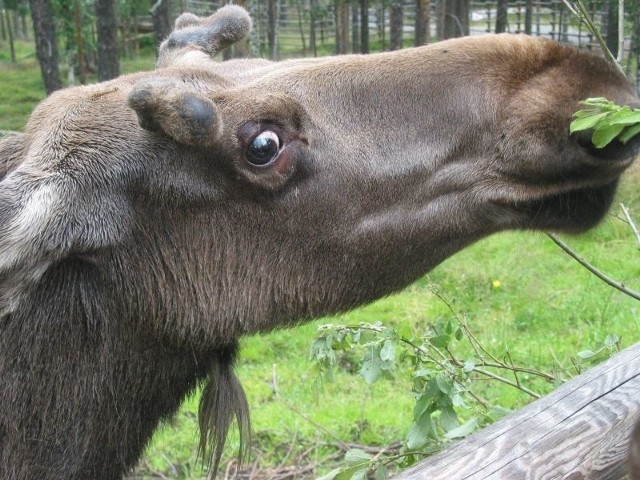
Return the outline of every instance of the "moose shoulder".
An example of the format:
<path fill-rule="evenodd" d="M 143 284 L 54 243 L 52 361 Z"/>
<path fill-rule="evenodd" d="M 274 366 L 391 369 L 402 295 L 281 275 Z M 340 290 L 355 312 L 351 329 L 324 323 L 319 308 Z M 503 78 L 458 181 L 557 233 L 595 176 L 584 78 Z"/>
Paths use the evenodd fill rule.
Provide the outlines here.
<path fill-rule="evenodd" d="M 249 430 L 246 400 L 232 369 L 239 335 L 288 325 L 362 304 L 404 287 L 453 253 L 487 234 L 510 228 L 582 231 L 596 224 L 609 207 L 620 174 L 630 165 L 639 145 L 613 145 L 599 152 L 584 138 L 568 136 L 568 125 L 580 99 L 603 95 L 625 105 L 639 103 L 631 87 L 601 59 L 547 41 L 519 36 L 467 38 L 393 53 L 271 63 L 259 60 L 214 63 L 209 56 L 247 34 L 251 22 L 242 8 L 226 7 L 207 19 L 184 14 L 162 47 L 157 70 L 55 93 L 35 109 L 23 133 L 0 141 L 0 479 L 118 479 L 135 464 L 159 420 L 172 416 L 187 393 L 206 381 L 201 407 L 202 449 L 212 443 L 215 468 L 232 418 L 237 417 L 244 433 Z"/>

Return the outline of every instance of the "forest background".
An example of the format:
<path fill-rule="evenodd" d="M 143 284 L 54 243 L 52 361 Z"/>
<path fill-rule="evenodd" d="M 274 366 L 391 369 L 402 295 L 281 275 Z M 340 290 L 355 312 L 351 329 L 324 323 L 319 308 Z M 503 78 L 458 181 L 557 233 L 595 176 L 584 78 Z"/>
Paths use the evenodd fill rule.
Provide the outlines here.
<path fill-rule="evenodd" d="M 593 37 L 566 9 L 561 0 L 478 1 L 458 0 L 239 0 L 234 2 L 248 9 L 254 20 L 254 28 L 249 38 L 223 53 L 223 58 L 257 56 L 276 60 L 280 58 L 393 50 L 459 36 L 496 32 L 525 33 L 548 37 L 584 48 L 597 48 Z M 193 0 L 4 0 L 0 4 L 0 39 L 11 60 L 16 63 L 15 40 L 33 38 L 47 94 L 68 84 L 86 83 L 94 72 L 100 81 L 113 78 L 121 73 L 121 59 L 139 56 L 141 47 L 157 45 L 170 33 L 175 16 L 186 10 L 199 15 L 208 15 L 225 2 Z M 604 36 L 611 51 L 616 55 L 618 48 L 618 0 L 587 1 L 588 9 Z M 640 51 L 640 4 L 635 0 L 626 3 L 627 33 L 624 45 L 630 76 L 635 79 Z M 63 83 L 60 64 L 67 76 Z"/>

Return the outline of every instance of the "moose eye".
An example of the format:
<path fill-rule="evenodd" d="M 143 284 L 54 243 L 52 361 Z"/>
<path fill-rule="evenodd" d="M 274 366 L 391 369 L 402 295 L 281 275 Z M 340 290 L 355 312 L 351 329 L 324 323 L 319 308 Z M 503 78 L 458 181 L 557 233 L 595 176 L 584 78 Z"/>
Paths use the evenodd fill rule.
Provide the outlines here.
<path fill-rule="evenodd" d="M 265 130 L 258 135 L 249 143 L 246 154 L 247 160 L 252 164 L 258 166 L 265 166 L 274 160 L 280 151 L 281 141 L 277 134 L 269 130 Z"/>

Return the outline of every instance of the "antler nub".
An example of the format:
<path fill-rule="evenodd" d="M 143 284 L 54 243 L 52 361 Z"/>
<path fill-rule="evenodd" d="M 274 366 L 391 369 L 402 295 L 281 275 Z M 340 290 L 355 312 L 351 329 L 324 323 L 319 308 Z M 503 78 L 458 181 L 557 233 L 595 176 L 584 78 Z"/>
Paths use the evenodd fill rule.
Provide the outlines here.
<path fill-rule="evenodd" d="M 214 143 L 221 133 L 221 123 L 214 103 L 202 94 L 187 89 L 185 85 L 169 79 L 155 79 L 138 83 L 128 97 L 129 106 L 136 111 L 140 126 L 146 130 L 164 133 L 178 142 L 193 146 L 208 146 Z"/>
<path fill-rule="evenodd" d="M 247 36 L 251 28 L 252 22 L 246 10 L 236 5 L 226 5 L 207 18 L 201 18 L 189 13 L 182 14 L 175 22 L 175 28 L 171 35 L 161 44 L 158 62 L 158 67 L 164 67 L 172 64 L 181 57 L 192 51 L 199 51 L 211 56 L 215 54 Z"/>

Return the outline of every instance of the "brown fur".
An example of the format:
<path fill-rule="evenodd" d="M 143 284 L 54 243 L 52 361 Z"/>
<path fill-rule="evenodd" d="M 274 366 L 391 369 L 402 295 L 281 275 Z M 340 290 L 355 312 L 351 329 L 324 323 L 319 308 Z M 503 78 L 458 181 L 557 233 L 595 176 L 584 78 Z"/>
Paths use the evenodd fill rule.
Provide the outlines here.
<path fill-rule="evenodd" d="M 212 442 L 212 466 L 218 465 L 225 437 L 234 415 L 246 437 L 249 429 L 246 401 L 232 370 L 238 336 L 297 323 L 365 303 L 402 288 L 466 245 L 497 231 L 516 228 L 580 231 L 595 225 L 608 209 L 619 177 L 637 152 L 637 145 L 617 145 L 602 152 L 566 132 L 579 98 L 605 95 L 621 103 L 639 102 L 629 85 L 600 59 L 547 41 L 509 36 L 462 39 L 393 53 L 272 63 L 261 61 L 213 63 L 207 55 L 247 33 L 249 19 L 239 7 L 227 7 L 206 22 L 186 16 L 162 47 L 158 70 L 56 93 L 36 107 L 23 134 L 0 142 L 0 408 L 0 479 L 118 479 L 135 464 L 158 422 L 173 415 L 183 398 L 199 384 L 206 382 L 201 408 L 202 449 Z M 259 167 L 250 163 L 250 143 L 264 129 L 276 133 L 282 147 L 273 162 Z"/>

